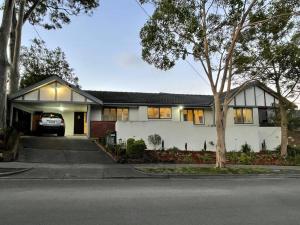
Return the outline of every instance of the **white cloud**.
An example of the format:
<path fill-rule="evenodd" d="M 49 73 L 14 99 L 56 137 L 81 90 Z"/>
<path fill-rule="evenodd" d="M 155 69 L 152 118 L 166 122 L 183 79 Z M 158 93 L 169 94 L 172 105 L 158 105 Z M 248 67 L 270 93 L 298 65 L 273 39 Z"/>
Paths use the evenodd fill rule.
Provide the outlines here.
<path fill-rule="evenodd" d="M 117 63 L 121 66 L 127 68 L 139 68 L 144 66 L 145 64 L 146 63 L 142 60 L 141 56 L 139 56 L 133 53 L 122 53 L 124 54 L 120 54 L 117 58 Z"/>

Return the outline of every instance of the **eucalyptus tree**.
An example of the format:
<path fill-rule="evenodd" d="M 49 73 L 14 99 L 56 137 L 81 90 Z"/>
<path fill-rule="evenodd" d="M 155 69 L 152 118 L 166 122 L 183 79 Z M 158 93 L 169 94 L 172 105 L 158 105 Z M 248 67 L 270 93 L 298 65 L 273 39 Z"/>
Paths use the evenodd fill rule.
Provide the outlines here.
<path fill-rule="evenodd" d="M 191 56 L 202 68 L 209 82 L 214 98 L 217 137 L 216 150 L 216 167 L 224 167 L 226 159 L 225 156 L 226 149 L 225 140 L 226 116 L 230 99 L 230 92 L 233 73 L 233 58 L 235 49 L 241 33 L 244 28 L 249 22 L 249 15 L 256 14 L 262 7 L 266 7 L 268 1 L 258 0 L 140 0 L 141 4 L 149 3 L 154 6 L 154 12 L 144 26 L 140 33 L 142 48 L 142 56 L 145 61 L 163 70 L 167 70 L 175 66 L 178 60 L 184 60 Z"/>
<path fill-rule="evenodd" d="M 78 86 L 78 78 L 75 74 L 73 69 L 69 64 L 67 60 L 64 52 L 58 47 L 52 50 L 47 48 L 44 41 L 36 39 L 34 39 L 30 47 L 22 47 L 20 61 L 21 82 L 20 83 L 21 88 L 24 88 L 35 83 L 52 76 L 55 75 L 72 84 Z"/>
<path fill-rule="evenodd" d="M 63 1 L 57 0 L 5 0 L 2 7 L 3 11 L 2 20 L 0 30 L 0 130 L 6 127 L 6 109 L 7 101 L 6 97 L 7 91 L 13 92 L 17 90 L 19 86 L 19 82 L 20 78 L 19 73 L 19 66 L 22 28 L 27 21 L 31 24 L 41 26 L 47 29 L 57 29 L 62 28 L 63 25 L 71 22 L 71 17 L 80 15 L 81 14 L 91 14 L 95 8 L 99 5 L 99 0 L 67 0 Z M 9 88 L 7 88 L 7 79 L 9 73 Z M 9 47 L 9 56 L 7 50 Z"/>
<path fill-rule="evenodd" d="M 2 19 L 0 30 L 0 133 L 2 133 L 4 128 L 6 128 L 6 103 L 7 99 L 6 95 L 7 77 L 7 73 L 9 69 L 9 64 L 7 51 L 7 47 L 9 40 L 9 34 L 11 27 L 13 15 L 13 10 L 15 2 L 14 0 L 6 0 L 4 3 Z"/>
<path fill-rule="evenodd" d="M 236 56 L 235 61 L 236 73 L 242 75 L 242 80 L 249 79 L 254 79 L 259 80 L 265 83 L 269 86 L 275 88 L 279 101 L 279 105 L 281 129 L 281 157 L 287 157 L 288 133 L 288 120 L 287 109 L 295 106 L 292 102 L 298 98 L 300 94 L 300 68 L 299 21 L 300 2 L 297 0 L 292 1 L 272 1 L 268 9 L 262 10 L 259 14 L 251 16 L 252 24 L 242 35 L 240 48 L 236 49 Z M 291 102 L 287 101 L 289 98 Z"/>
<path fill-rule="evenodd" d="M 52 0 L 17 0 L 14 8 L 12 21 L 12 25 L 10 37 L 10 55 L 12 67 L 10 73 L 10 89 L 9 87 L 10 92 L 15 92 L 19 87 L 20 74 L 19 73 L 19 65 L 21 41 L 22 28 L 24 24 L 28 21 L 31 25 L 38 25 L 43 27 L 48 30 L 53 29 L 60 29 L 63 25 L 71 22 L 71 16 L 77 16 L 84 13 L 90 15 L 93 11 L 99 4 L 99 0 L 68 0 L 64 1 Z"/>

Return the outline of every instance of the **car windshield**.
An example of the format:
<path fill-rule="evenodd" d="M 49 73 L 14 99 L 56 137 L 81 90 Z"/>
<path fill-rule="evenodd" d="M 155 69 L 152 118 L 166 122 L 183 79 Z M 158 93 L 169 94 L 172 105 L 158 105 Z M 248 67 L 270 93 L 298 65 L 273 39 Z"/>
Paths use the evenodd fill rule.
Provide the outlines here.
<path fill-rule="evenodd" d="M 43 117 L 52 118 L 58 118 L 62 119 L 62 115 L 57 113 L 45 113 L 41 116 Z"/>

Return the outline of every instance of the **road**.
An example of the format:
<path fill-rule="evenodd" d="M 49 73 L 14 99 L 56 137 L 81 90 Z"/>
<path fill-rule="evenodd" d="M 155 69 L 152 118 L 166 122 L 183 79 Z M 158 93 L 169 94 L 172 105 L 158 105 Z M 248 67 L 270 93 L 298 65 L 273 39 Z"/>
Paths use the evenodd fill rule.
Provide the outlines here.
<path fill-rule="evenodd" d="M 199 225 L 248 225 L 253 224 L 266 225 L 299 224 L 300 218 L 300 179 L 279 178 L 275 179 L 258 179 L 254 178 L 244 179 L 121 179 L 87 180 L 62 180 L 0 179 L 0 225 L 7 225 L 119 225 Z"/>

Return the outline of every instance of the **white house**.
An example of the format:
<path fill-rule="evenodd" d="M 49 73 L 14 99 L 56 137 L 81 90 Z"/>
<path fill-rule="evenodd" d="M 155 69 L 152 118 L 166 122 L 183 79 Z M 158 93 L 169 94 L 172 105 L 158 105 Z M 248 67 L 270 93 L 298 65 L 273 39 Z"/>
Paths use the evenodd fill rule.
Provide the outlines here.
<path fill-rule="evenodd" d="M 111 92 L 82 90 L 68 83 L 57 77 L 53 76 L 36 84 L 21 90 L 9 97 L 10 107 L 10 124 L 25 132 L 32 132 L 36 130 L 39 115 L 43 112 L 58 112 L 63 115 L 66 126 L 66 135 L 86 135 L 93 138 L 104 137 L 108 131 L 116 131 L 118 141 L 130 138 L 143 139 L 147 142 L 148 136 L 152 134 L 158 134 L 162 137 L 166 148 L 175 146 L 183 150 L 186 144 L 189 150 L 202 150 L 206 141 L 208 150 L 215 150 L 216 134 L 213 95 L 195 95 L 160 93 Z M 239 150 L 241 146 L 246 143 L 250 145 L 254 151 L 259 151 L 264 143 L 267 149 L 273 149 L 280 144 L 280 127 L 274 126 L 273 120 L 275 113 L 275 107 L 278 102 L 276 95 L 271 89 L 258 82 L 253 82 L 242 88 L 236 88 L 231 91 L 231 101 L 227 119 L 226 140 L 227 150 Z"/>

